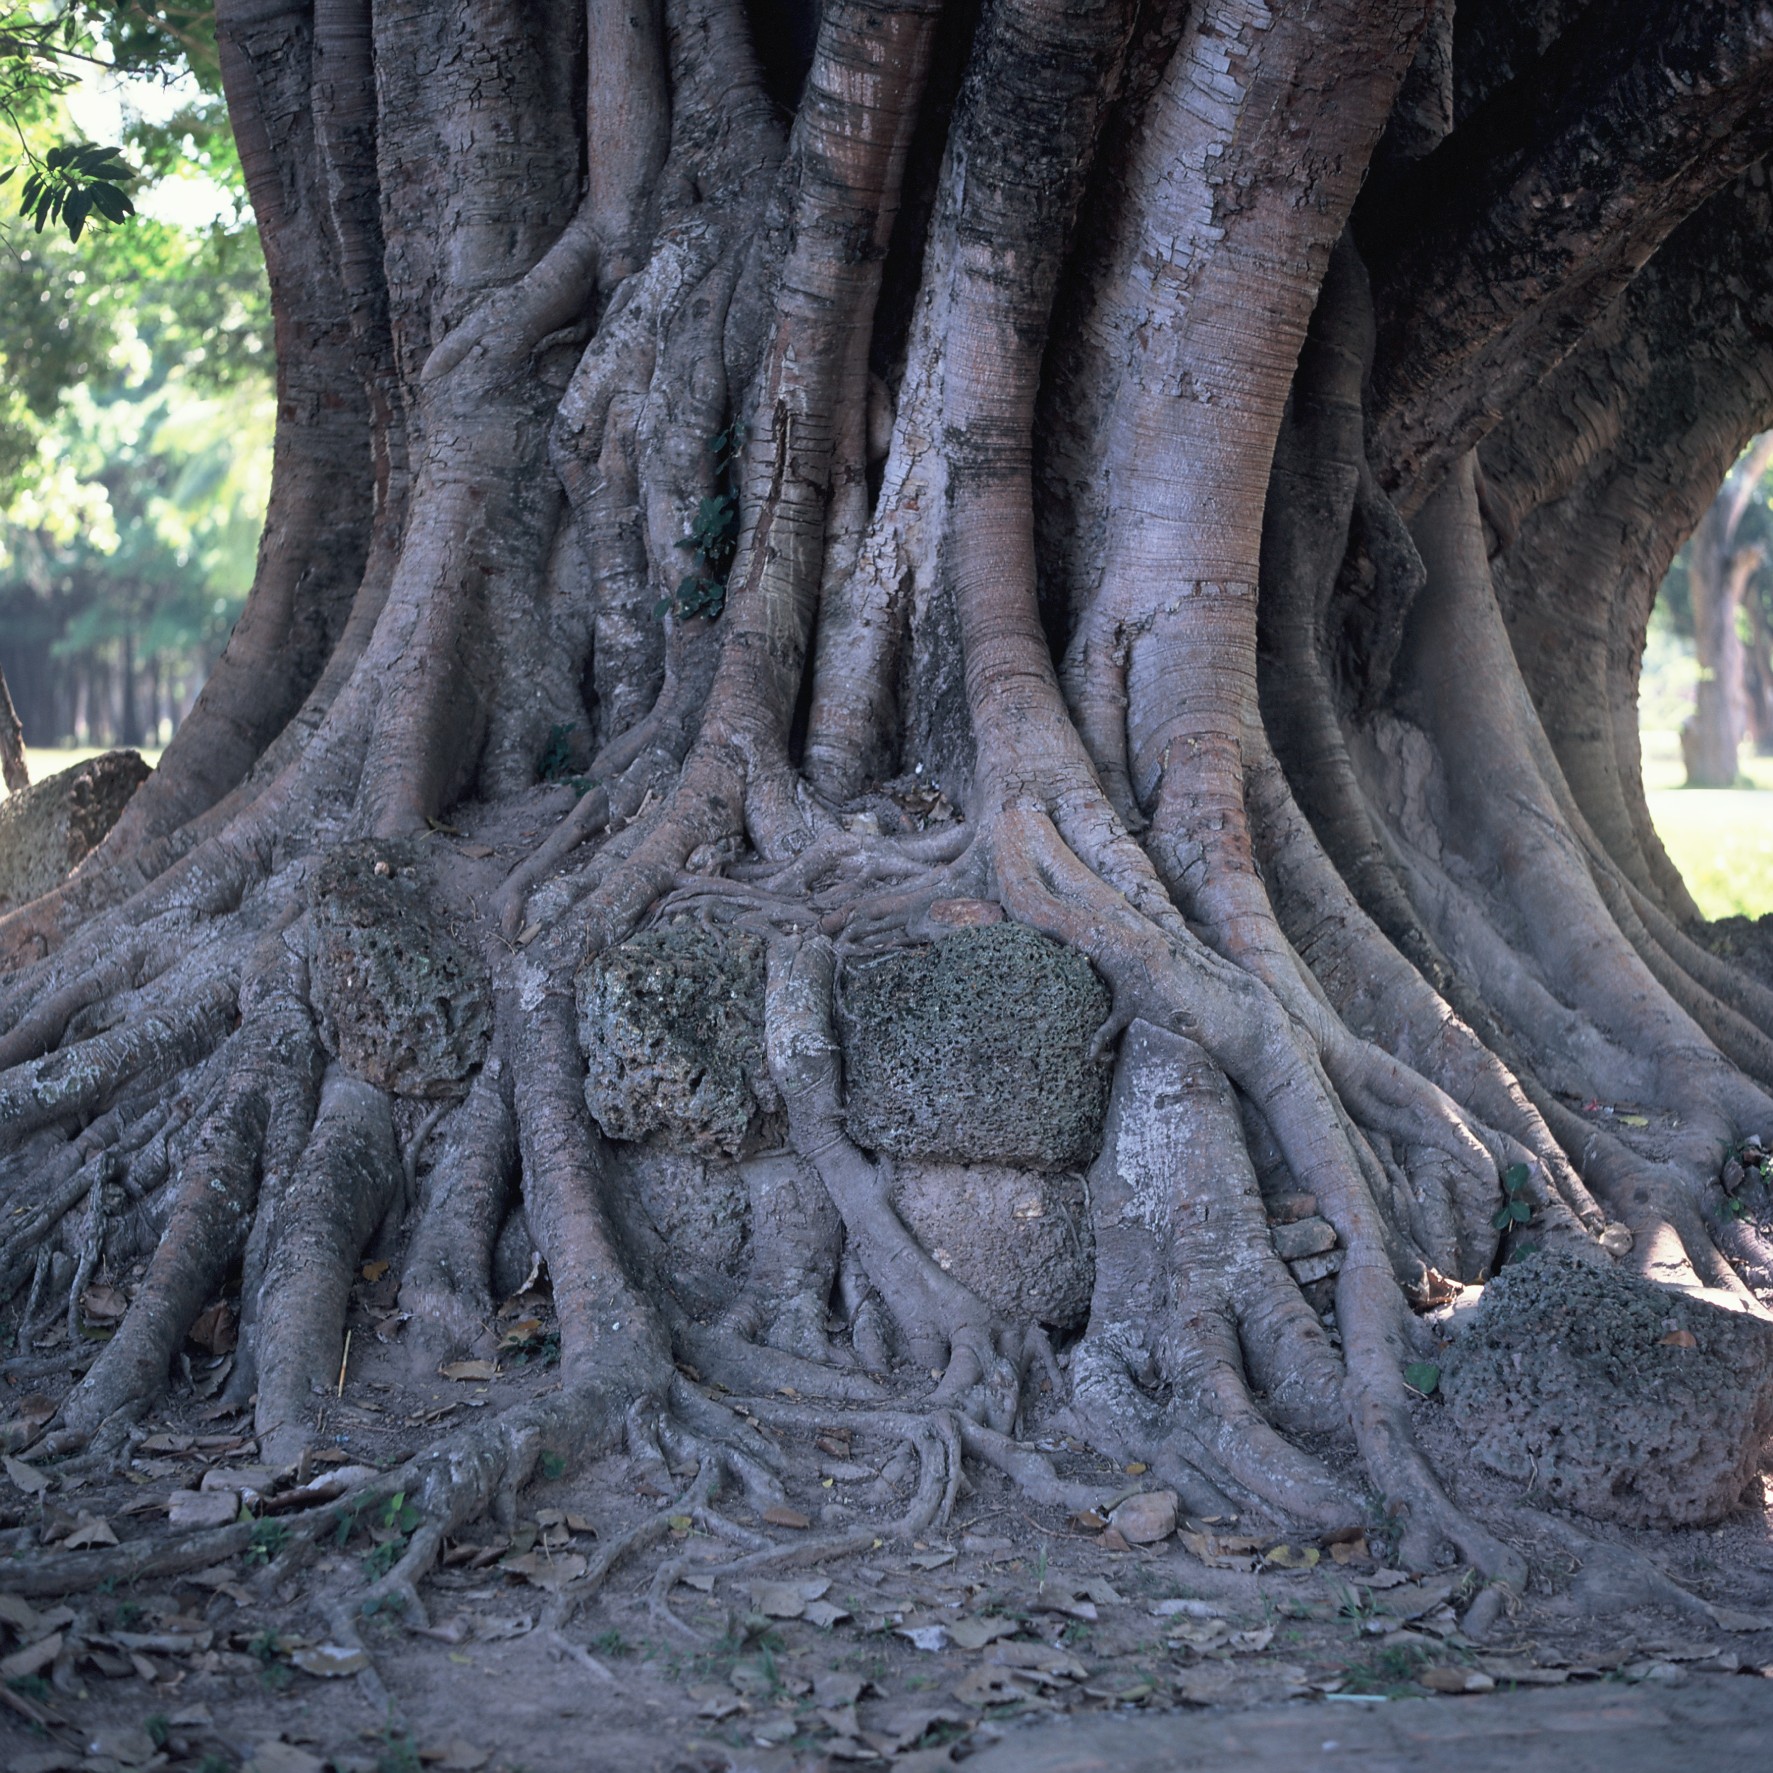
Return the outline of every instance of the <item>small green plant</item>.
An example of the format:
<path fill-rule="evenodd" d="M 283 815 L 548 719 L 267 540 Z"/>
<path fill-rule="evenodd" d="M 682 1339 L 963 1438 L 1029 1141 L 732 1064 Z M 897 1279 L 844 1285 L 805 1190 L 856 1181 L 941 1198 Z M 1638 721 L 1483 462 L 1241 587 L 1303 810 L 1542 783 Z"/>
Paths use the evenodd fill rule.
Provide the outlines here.
<path fill-rule="evenodd" d="M 419 1510 L 409 1502 L 403 1490 L 390 1497 L 377 1512 L 372 1531 L 377 1543 L 363 1560 L 362 1569 L 372 1581 L 384 1576 L 395 1566 L 406 1547 L 410 1535 L 423 1518 Z"/>
<path fill-rule="evenodd" d="M 1406 1364 L 1402 1370 L 1404 1381 L 1412 1389 L 1425 1396 L 1432 1395 L 1438 1389 L 1441 1373 L 1439 1366 L 1431 1362 L 1419 1361 Z"/>
<path fill-rule="evenodd" d="M 612 1628 L 601 1633 L 591 1639 L 589 1647 L 596 1653 L 611 1657 L 621 1657 L 633 1654 L 636 1647 L 629 1643 L 619 1630 Z"/>
<path fill-rule="evenodd" d="M 254 1521 L 251 1536 L 244 1555 L 247 1565 L 267 1565 L 287 1546 L 290 1536 L 288 1527 L 280 1520 L 265 1518 Z"/>
<path fill-rule="evenodd" d="M 679 583 L 674 594 L 657 602 L 654 615 L 662 616 L 674 610 L 681 619 L 701 615 L 717 618 L 724 608 L 728 576 L 736 556 L 739 528 L 739 511 L 734 471 L 744 435 L 736 422 L 709 440 L 708 449 L 713 458 L 717 491 L 701 499 L 690 521 L 689 532 L 677 545 L 693 554 L 694 566 Z"/>
<path fill-rule="evenodd" d="M 126 1600 L 119 1603 L 113 1612 L 113 1629 L 132 1630 L 143 1619 L 145 1609 L 141 1603 L 131 1600 Z"/>
<path fill-rule="evenodd" d="M 421 1761 L 415 1744 L 409 1733 L 395 1729 L 391 1724 L 384 1729 L 381 1749 L 377 1756 L 376 1773 L 421 1773 Z"/>
<path fill-rule="evenodd" d="M 1527 1194 L 1530 1177 L 1529 1167 L 1524 1163 L 1513 1163 L 1505 1169 L 1502 1176 L 1504 1202 L 1491 1219 L 1493 1227 L 1499 1231 L 1531 1222 L 1534 1211 L 1533 1203 Z"/>
<path fill-rule="evenodd" d="M 562 783 L 582 797 L 592 786 L 590 779 L 574 772 L 573 736 L 579 729 L 572 723 L 555 723 L 550 729 L 548 741 L 538 766 L 538 780 Z"/>
<path fill-rule="evenodd" d="M 563 1454 L 549 1450 L 542 1453 L 539 1463 L 543 1479 L 550 1481 L 557 1481 L 565 1475 L 568 1468 L 568 1462 Z"/>
<path fill-rule="evenodd" d="M 276 1662 L 282 1654 L 282 1644 L 275 1631 L 268 1629 L 258 1633 L 249 1640 L 246 1647 L 247 1653 L 265 1666 Z"/>
<path fill-rule="evenodd" d="M 535 1363 L 546 1370 L 558 1364 L 560 1357 L 560 1339 L 558 1330 L 553 1330 L 543 1335 L 527 1346 L 510 1352 L 507 1356 L 507 1365 L 515 1370 Z"/>
<path fill-rule="evenodd" d="M 164 1750 L 170 1738 L 171 1732 L 170 1722 L 164 1714 L 154 1713 L 144 1720 L 143 1728 L 157 1750 Z"/>

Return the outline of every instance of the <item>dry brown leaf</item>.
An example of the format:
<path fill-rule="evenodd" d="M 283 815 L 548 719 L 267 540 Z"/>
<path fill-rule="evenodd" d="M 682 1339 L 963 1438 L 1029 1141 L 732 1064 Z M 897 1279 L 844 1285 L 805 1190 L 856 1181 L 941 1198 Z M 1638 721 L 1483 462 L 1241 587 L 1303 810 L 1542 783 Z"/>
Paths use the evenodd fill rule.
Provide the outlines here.
<path fill-rule="evenodd" d="M 355 1675 L 370 1666 L 370 1657 L 361 1647 L 335 1644 L 319 1644 L 293 1652 L 290 1661 L 303 1672 L 319 1678 L 342 1678 Z"/>
<path fill-rule="evenodd" d="M 54 1662 L 62 1648 L 63 1634 L 58 1631 L 0 1660 L 0 1675 L 9 1680 L 18 1680 L 37 1673 Z"/>
<path fill-rule="evenodd" d="M 1691 1332 L 1684 1329 L 1677 1329 L 1660 1339 L 1659 1346 L 1689 1349 L 1698 1347 L 1697 1339 Z"/>
<path fill-rule="evenodd" d="M 441 1376 L 456 1382 L 484 1382 L 498 1378 L 498 1369 L 496 1363 L 486 1360 L 470 1359 L 446 1363 L 439 1368 Z"/>
<path fill-rule="evenodd" d="M 1019 1621 L 1005 1618 L 974 1617 L 957 1618 L 947 1629 L 952 1640 L 959 1648 L 970 1650 L 980 1649 L 999 1639 L 1015 1635 L 1020 1628 Z"/>
<path fill-rule="evenodd" d="M 810 1517 L 791 1507 L 781 1504 L 773 1504 L 762 1511 L 761 1519 L 767 1524 L 797 1530 L 807 1530 L 811 1525 Z"/>
<path fill-rule="evenodd" d="M 380 1281 L 391 1267 L 391 1260 L 383 1258 L 365 1262 L 361 1267 L 360 1272 L 363 1280 L 372 1284 Z"/>
<path fill-rule="evenodd" d="M 127 1310 L 128 1298 L 121 1288 L 96 1282 L 81 1294 L 81 1309 L 88 1323 L 95 1325 L 107 1325 L 119 1322 Z"/>
<path fill-rule="evenodd" d="M 1263 1562 L 1268 1566 L 1288 1570 L 1308 1570 L 1316 1567 L 1322 1557 L 1318 1547 L 1297 1547 L 1284 1543 L 1269 1548 L 1263 1555 Z"/>
<path fill-rule="evenodd" d="M 787 1620 L 800 1619 L 805 1612 L 809 1599 L 816 1599 L 802 1593 L 800 1585 L 792 1583 L 759 1582 L 751 1585 L 750 1590 L 755 1610 L 764 1617 Z"/>
<path fill-rule="evenodd" d="M 491 1758 L 489 1752 L 479 1748 L 457 1736 L 437 1746 L 419 1749 L 419 1759 L 424 1765 L 441 1767 L 452 1773 L 477 1773 Z"/>
<path fill-rule="evenodd" d="M 188 1333 L 189 1340 L 218 1357 L 233 1352 L 237 1343 L 237 1328 L 233 1311 L 226 1301 L 219 1301 L 203 1311 L 193 1323 Z"/>
<path fill-rule="evenodd" d="M 5 1471 L 13 1484 L 27 1495 L 40 1495 L 50 1487 L 51 1479 L 36 1468 L 8 1454 L 3 1460 Z"/>
<path fill-rule="evenodd" d="M 1417 1683 L 1433 1692 L 1447 1694 L 1466 1694 L 1493 1691 L 1496 1685 L 1495 1677 L 1477 1669 L 1449 1666 L 1441 1666 L 1424 1670 L 1416 1676 Z"/>
<path fill-rule="evenodd" d="M 70 1550 L 115 1546 L 120 1542 L 107 1519 L 82 1511 L 77 1517 L 74 1527 L 63 1541 L 64 1548 Z"/>
<path fill-rule="evenodd" d="M 550 1556 L 538 1550 L 503 1559 L 498 1568 L 524 1577 L 531 1583 L 548 1590 L 557 1590 L 584 1574 L 588 1561 L 583 1555 L 572 1553 Z"/>

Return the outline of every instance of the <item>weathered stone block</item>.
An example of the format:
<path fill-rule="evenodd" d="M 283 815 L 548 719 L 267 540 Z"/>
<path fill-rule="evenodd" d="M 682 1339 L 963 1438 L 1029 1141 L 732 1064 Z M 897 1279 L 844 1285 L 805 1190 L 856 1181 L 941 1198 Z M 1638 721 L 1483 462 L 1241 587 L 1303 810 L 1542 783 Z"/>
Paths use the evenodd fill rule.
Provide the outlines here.
<path fill-rule="evenodd" d="M 463 1087 L 485 1055 L 492 1024 L 491 979 L 478 953 L 454 934 L 444 909 L 425 883 L 419 845 L 404 841 L 363 840 L 338 846 L 317 868 L 308 888 L 313 930 L 310 960 L 311 988 L 323 1042 L 351 1075 L 402 1096 L 429 1098 L 450 1096 Z"/>
<path fill-rule="evenodd" d="M 1090 1042 L 1110 1012 L 1110 995 L 1083 956 L 1019 924 L 960 929 L 931 948 L 903 950 L 845 969 L 842 1012 L 848 1129 L 855 1142 L 867 1149 L 905 1156 L 1062 1169 L 1087 1167 L 1099 1147 L 1111 1075 L 1109 1063 L 1089 1057 Z"/>
<path fill-rule="evenodd" d="M 1275 1224 L 1271 1228 L 1275 1249 L 1284 1261 L 1294 1262 L 1324 1254 L 1337 1246 L 1337 1236 L 1333 1227 L 1321 1217 L 1308 1216 L 1290 1222 Z"/>
<path fill-rule="evenodd" d="M 1736 1509 L 1757 1474 L 1773 1425 L 1773 1325 L 1620 1272 L 1544 1252 L 1509 1265 L 1492 1283 L 1443 1365 L 1440 1384 L 1455 1424 L 1483 1465 L 1560 1504 L 1632 1527 L 1667 1527 L 1713 1523 Z"/>
<path fill-rule="evenodd" d="M 113 827 L 130 797 L 151 772 L 144 760 L 133 750 L 115 750 L 77 764 L 0 800 L 0 911 L 24 903 L 56 888 Z"/>
<path fill-rule="evenodd" d="M 892 1201 L 900 1217 L 935 1261 L 1012 1322 L 1042 1324 L 1061 1331 L 1079 1330 L 1087 1319 L 1094 1276 L 1094 1250 L 1083 1176 L 1075 1172 L 1048 1173 L 983 1164 L 968 1165 L 907 1162 L 895 1166 Z"/>
<path fill-rule="evenodd" d="M 592 1114 L 609 1138 L 628 1141 L 651 1140 L 671 1150 L 732 1157 L 768 1142 L 762 1120 L 778 1105 L 763 1047 L 764 945 L 753 933 L 727 928 L 709 928 L 686 919 L 641 933 L 587 963 L 576 980 L 580 1040 L 588 1061 L 586 1100 Z"/>

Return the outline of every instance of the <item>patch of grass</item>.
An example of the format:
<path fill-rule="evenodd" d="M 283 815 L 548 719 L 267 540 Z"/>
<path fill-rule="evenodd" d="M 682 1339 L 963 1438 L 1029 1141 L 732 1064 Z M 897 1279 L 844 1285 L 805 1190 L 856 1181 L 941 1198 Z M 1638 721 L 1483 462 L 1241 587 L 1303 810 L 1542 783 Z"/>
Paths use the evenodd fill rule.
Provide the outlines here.
<path fill-rule="evenodd" d="M 1758 757 L 1745 747 L 1739 756 L 1744 785 L 1731 789 L 1686 789 L 1677 733 L 1646 730 L 1642 736 L 1647 800 L 1656 831 L 1706 917 L 1737 915 L 1755 917 L 1773 911 L 1773 758 Z"/>

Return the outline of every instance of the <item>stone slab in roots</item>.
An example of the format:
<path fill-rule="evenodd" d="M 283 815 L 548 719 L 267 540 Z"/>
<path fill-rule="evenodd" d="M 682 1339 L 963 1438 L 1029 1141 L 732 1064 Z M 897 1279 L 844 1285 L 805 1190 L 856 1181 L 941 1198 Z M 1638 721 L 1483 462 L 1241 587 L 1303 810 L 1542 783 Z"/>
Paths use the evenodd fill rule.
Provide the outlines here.
<path fill-rule="evenodd" d="M 846 1102 L 849 1133 L 863 1148 L 904 1156 L 1061 1169 L 1086 1165 L 1096 1154 L 1107 1104 L 1111 1067 L 1094 1053 L 1092 1044 L 1110 1013 L 1110 996 L 1083 957 L 1021 925 L 1009 922 L 954 932 L 929 949 L 910 949 L 845 967 L 839 997 L 847 1082 Z"/>
<path fill-rule="evenodd" d="M 133 750 L 116 750 L 88 760 L 7 795 L 0 803 L 0 912 L 24 904 L 55 889 L 110 831 L 135 791 L 150 775 L 149 766 Z"/>
<path fill-rule="evenodd" d="M 307 888 L 313 928 L 311 982 L 322 1040 L 354 1077 L 394 1094 L 417 1097 L 452 1096 L 462 1091 L 485 1057 L 492 1024 L 490 981 L 480 956 L 450 929 L 447 912 L 425 878 L 429 859 L 415 843 L 371 839 L 335 846 L 315 870 Z"/>
<path fill-rule="evenodd" d="M 1439 1381 L 1451 1415 L 1477 1461 L 1537 1497 L 1632 1528 L 1713 1525 L 1758 1496 L 1761 1465 L 1773 1443 L 1773 1325 L 1762 1318 L 1619 1272 L 1544 1253 L 1514 1261 L 1484 1289 L 1483 1300 L 1460 1330 Z"/>

